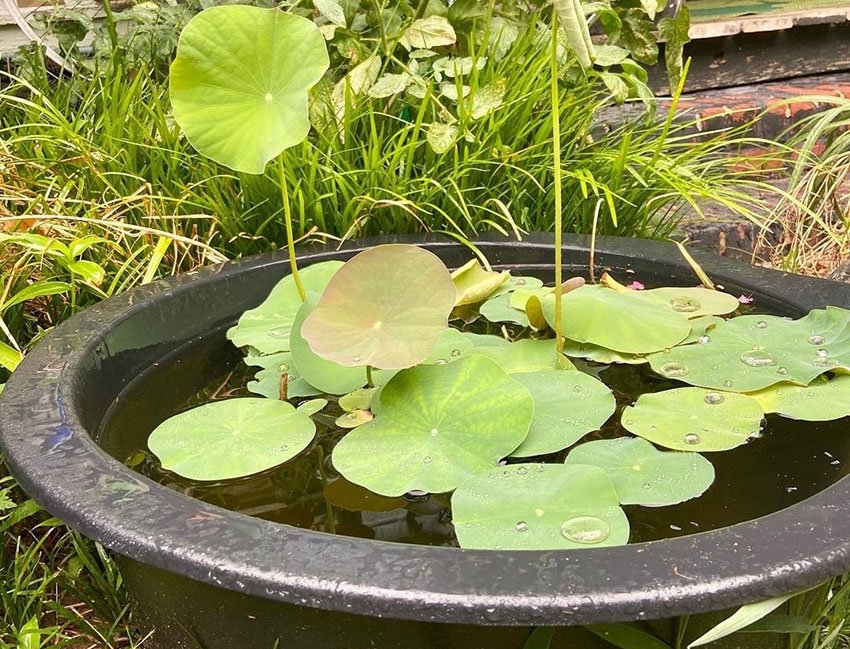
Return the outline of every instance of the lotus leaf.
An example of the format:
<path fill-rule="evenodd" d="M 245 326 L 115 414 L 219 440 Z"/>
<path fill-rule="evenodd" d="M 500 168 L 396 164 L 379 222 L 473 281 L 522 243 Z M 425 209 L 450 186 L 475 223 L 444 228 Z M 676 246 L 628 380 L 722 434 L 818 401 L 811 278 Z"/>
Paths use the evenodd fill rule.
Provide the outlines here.
<path fill-rule="evenodd" d="M 290 335 L 292 324 L 302 303 L 291 275 L 283 278 L 272 290 L 269 295 L 258 307 L 244 312 L 236 325 L 228 330 L 227 337 L 238 347 L 250 347 L 262 354 L 271 354 L 290 350 Z M 312 291 L 321 294 L 330 280 L 344 264 L 338 261 L 327 261 L 312 265 L 300 270 L 299 275 L 306 291 Z"/>
<path fill-rule="evenodd" d="M 580 358 L 584 358 L 598 363 L 609 364 L 615 363 L 636 365 L 643 364 L 648 362 L 646 356 L 642 355 L 620 353 L 600 346 L 587 343 L 580 343 L 570 340 L 565 340 L 564 345 L 563 353 L 569 357 Z"/>
<path fill-rule="evenodd" d="M 565 372 L 558 369 L 518 374 L 514 377 L 528 389 L 534 400 L 534 413 L 528 435 L 521 445 L 512 453 L 512 457 L 528 457 L 552 453 L 573 445 L 584 435 L 600 428 L 615 411 L 616 403 L 613 394 L 603 383 L 588 375 L 577 371 Z"/>
<path fill-rule="evenodd" d="M 287 398 L 319 396 L 322 392 L 311 385 L 307 381 L 293 373 L 290 360 L 290 364 L 282 363 L 275 367 L 271 367 L 258 371 L 255 376 L 255 380 L 248 382 L 247 387 L 248 391 L 271 399 L 280 399 L 281 377 L 284 371 L 288 371 L 287 388 Z"/>
<path fill-rule="evenodd" d="M 510 345 L 511 343 L 503 337 L 489 334 L 478 334 L 470 332 L 462 332 L 463 336 L 472 343 L 473 347 L 504 347 Z"/>
<path fill-rule="evenodd" d="M 505 293 L 491 298 L 482 304 L 479 309 L 479 314 L 489 321 L 494 323 L 507 322 L 513 323 L 525 327 L 530 326 L 528 318 L 524 312 L 510 306 L 510 293 Z"/>
<path fill-rule="evenodd" d="M 497 272 L 485 269 L 474 259 L 451 274 L 457 293 L 456 306 L 476 304 L 484 300 L 509 279 L 510 275 L 508 271 Z"/>
<path fill-rule="evenodd" d="M 546 329 L 548 326 L 543 310 L 542 303 L 540 297 L 536 295 L 531 295 L 525 303 L 525 312 L 529 322 L 529 326 L 538 331 Z"/>
<path fill-rule="evenodd" d="M 309 132 L 308 92 L 322 77 L 328 68 L 329 60 L 323 36 L 313 22 L 305 18 L 277 10 L 237 5 L 211 7 L 196 15 L 184 28 L 179 39 L 176 58 L 171 66 L 170 90 L 174 116 L 190 143 L 201 153 L 234 170 L 255 174 L 262 174 L 267 163 L 286 149 L 303 141 Z"/>
<path fill-rule="evenodd" d="M 438 257 L 425 250 L 411 245 L 391 244 L 369 249 L 353 257 L 329 282 L 316 308 L 305 320 L 301 332 L 313 351 L 321 357 L 347 367 L 365 365 L 383 369 L 397 369 L 410 367 L 426 359 L 447 327 L 448 317 L 454 305 L 456 293 L 450 274 Z"/>
<path fill-rule="evenodd" d="M 622 425 L 627 430 L 661 446 L 676 450 L 693 451 L 723 451 L 742 445 L 752 438 L 758 437 L 763 414 L 758 402 L 749 396 L 733 393 L 718 392 L 699 388 L 688 387 L 641 395 L 634 406 L 625 408 L 622 415 Z"/>
<path fill-rule="evenodd" d="M 828 381 L 817 379 L 806 387 L 781 383 L 748 395 L 758 401 L 765 413 L 777 413 L 786 418 L 810 421 L 827 421 L 850 416 L 850 375 L 838 375 Z"/>
<path fill-rule="evenodd" d="M 355 410 L 366 410 L 370 408 L 373 399 L 378 389 L 376 388 L 360 388 L 340 397 L 338 404 L 343 410 L 347 412 Z"/>
<path fill-rule="evenodd" d="M 615 488 L 605 472 L 597 467 L 572 464 L 517 464 L 500 467 L 472 476 L 459 487 L 452 497 L 453 521 L 458 542 L 463 548 L 521 550 L 573 549 L 621 545 L 629 541 L 629 524 L 625 514 L 619 506 Z"/>
<path fill-rule="evenodd" d="M 476 347 L 468 354 L 485 356 L 493 360 L 508 374 L 514 374 L 556 369 L 561 370 L 571 370 L 575 369 L 571 362 L 563 355 L 556 358 L 555 346 L 553 340 L 523 339 L 504 346 L 484 346 Z"/>
<path fill-rule="evenodd" d="M 315 426 L 309 416 L 283 401 L 257 398 L 238 398 L 212 402 L 181 413 L 162 422 L 151 434 L 148 440 L 149 449 L 159 458 L 163 468 L 191 480 L 205 481 L 234 479 L 260 472 L 288 461 L 305 449 L 315 437 Z"/>
<path fill-rule="evenodd" d="M 333 448 L 333 465 L 347 479 L 381 495 L 398 496 L 413 490 L 437 493 L 451 491 L 472 474 L 489 469 L 519 446 L 526 437 L 533 414 L 533 399 L 526 388 L 508 375 L 493 361 L 477 355 L 470 355 L 445 365 L 423 365 L 400 371 L 381 391 L 379 413 L 374 420 L 351 431 Z"/>
<path fill-rule="evenodd" d="M 674 346 L 686 338 L 692 329 L 687 317 L 672 310 L 655 298 L 636 291 L 621 292 L 598 285 L 586 285 L 564 294 L 562 299 L 563 333 L 565 338 L 582 343 L 590 343 L 622 353 L 639 354 L 654 352 Z M 544 314 L 550 326 L 554 326 L 555 318 L 554 296 L 550 295 L 542 299 Z"/>
<path fill-rule="evenodd" d="M 694 318 L 711 315 L 725 315 L 734 312 L 740 305 L 737 297 L 715 290 L 699 287 L 682 288 L 678 287 L 663 287 L 645 291 L 644 295 L 658 298 L 674 311 L 683 314 L 689 318 Z"/>
<path fill-rule="evenodd" d="M 543 287 L 543 281 L 533 276 L 510 276 L 508 280 L 499 287 L 490 297 L 494 297 L 520 289 L 531 289 Z"/>
<path fill-rule="evenodd" d="M 335 425 L 344 429 L 352 429 L 367 423 L 374 419 L 374 415 L 370 410 L 357 409 L 346 412 L 335 419 Z"/>
<path fill-rule="evenodd" d="M 522 311 L 526 311 L 526 306 L 529 299 L 533 296 L 543 299 L 542 298 L 552 293 L 554 289 L 548 288 L 534 288 L 532 289 L 517 289 L 510 294 L 509 304 L 512 308 L 517 309 Z"/>
<path fill-rule="evenodd" d="M 679 345 L 684 345 L 692 343 L 707 344 L 711 339 L 711 333 L 719 325 L 726 320 L 717 316 L 707 315 L 709 316 L 701 316 L 691 319 L 691 334 Z"/>
<path fill-rule="evenodd" d="M 823 372 L 850 369 L 850 311 L 829 306 L 826 310 L 816 310 L 797 320 L 789 320 L 776 316 L 751 315 L 734 318 L 717 325 L 708 335 L 709 341 L 705 344 L 687 345 L 649 356 L 653 370 L 664 376 L 702 387 L 739 392 L 753 392 L 781 382 L 788 382 L 806 385 Z"/>
<path fill-rule="evenodd" d="M 566 464 L 590 465 L 602 468 L 614 484 L 620 503 L 629 505 L 662 506 L 672 505 L 700 496 L 713 483 L 715 474 L 713 464 L 696 452 L 666 452 L 658 450 L 649 442 L 641 438 L 622 437 L 615 439 L 590 441 L 575 447 L 566 458 Z"/>

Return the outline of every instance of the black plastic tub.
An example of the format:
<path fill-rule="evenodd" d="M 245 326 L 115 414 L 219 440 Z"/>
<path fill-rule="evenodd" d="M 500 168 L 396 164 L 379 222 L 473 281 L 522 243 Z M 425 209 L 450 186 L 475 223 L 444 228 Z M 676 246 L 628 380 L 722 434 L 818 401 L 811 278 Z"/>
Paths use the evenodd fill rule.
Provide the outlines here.
<path fill-rule="evenodd" d="M 157 363 L 211 335 L 219 336 L 244 310 L 258 305 L 289 267 L 283 252 L 207 269 L 137 289 L 104 302 L 60 326 L 26 357 L 0 397 L 0 441 L 10 468 L 27 492 L 57 517 L 118 553 L 140 624 L 157 629 L 150 647 L 280 648 L 521 649 L 533 626 L 572 627 L 558 632 L 551 647 L 609 647 L 579 625 L 638 620 L 668 639 L 674 633 L 677 616 L 712 612 L 813 586 L 850 568 L 850 480 L 845 479 L 794 505 L 752 521 L 674 539 L 579 551 L 500 552 L 407 545 L 324 534 L 286 526 L 214 507 L 152 482 L 120 464 L 97 445 L 106 413 L 128 384 Z M 763 309 L 794 317 L 824 305 L 850 306 L 850 286 L 734 264 L 719 258 L 697 255 L 705 270 L 730 292 L 751 294 Z M 693 273 L 673 245 L 630 239 L 599 238 L 598 266 L 635 273 L 644 281 L 694 285 Z M 536 235 L 521 242 L 492 239 L 477 243 L 494 265 L 524 273 L 552 273 L 552 236 Z M 412 240 L 438 254 L 451 268 L 468 260 L 469 250 L 457 243 L 429 238 Z M 377 241 L 347 243 L 342 249 L 312 248 L 300 255 L 304 265 L 332 258 L 345 259 Z M 587 239 L 568 237 L 563 258 L 574 273 L 586 273 Z M 754 635 L 723 645 L 748 649 L 771 645 L 770 636 Z M 691 618 L 690 639 L 718 618 L 706 615 Z"/>

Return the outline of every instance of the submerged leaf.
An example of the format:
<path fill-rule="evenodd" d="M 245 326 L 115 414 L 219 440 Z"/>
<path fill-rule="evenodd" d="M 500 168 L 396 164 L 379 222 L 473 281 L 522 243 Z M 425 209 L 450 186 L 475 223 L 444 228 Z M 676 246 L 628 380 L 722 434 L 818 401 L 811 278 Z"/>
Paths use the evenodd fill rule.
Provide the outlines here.
<path fill-rule="evenodd" d="M 715 474 L 713 466 L 709 461 L 697 453 L 685 452 L 666 452 L 658 450 L 649 442 L 640 438 L 623 437 L 615 439 L 590 441 L 575 447 L 566 458 L 566 463 L 597 466 L 604 470 L 614 484 L 620 504 L 652 506 L 663 506 L 676 504 L 700 496 L 713 483 Z"/>
<path fill-rule="evenodd" d="M 629 535 L 629 523 L 618 503 L 615 488 L 603 470 L 591 466 L 547 464 L 517 464 L 500 467 L 472 476 L 457 489 L 452 498 L 453 522 L 459 544 L 464 548 L 519 550 L 572 549 L 621 545 L 627 543 Z"/>
<path fill-rule="evenodd" d="M 381 391 L 379 412 L 375 420 L 352 431 L 339 442 L 333 452 L 333 465 L 347 479 L 380 494 L 396 497 L 415 489 L 437 494 L 453 490 L 468 476 L 491 467 L 514 450 L 526 437 L 533 413 L 533 400 L 526 388 L 509 376 L 492 361 L 475 354 L 444 365 L 424 365 L 399 372 Z"/>
<path fill-rule="evenodd" d="M 232 169 L 253 174 L 262 174 L 268 161 L 286 149 L 303 141 L 309 132 L 308 92 L 323 76 L 330 64 L 323 35 L 311 20 L 278 10 L 239 5 L 211 7 L 197 14 L 184 28 L 179 39 L 176 58 L 170 69 L 170 90 L 174 116 L 190 143 L 202 154 Z"/>
<path fill-rule="evenodd" d="M 232 479 L 257 473 L 288 461 L 307 448 L 315 434 L 315 426 L 309 416 L 283 401 L 255 398 L 238 398 L 212 402 L 173 416 L 160 424 L 151 434 L 148 440 L 149 449 L 159 458 L 163 468 L 191 480 L 207 481 Z"/>
<path fill-rule="evenodd" d="M 438 257 L 420 247 L 400 244 L 390 244 L 369 249 L 356 255 L 335 275 L 326 288 L 316 308 L 305 320 L 301 332 L 312 350 L 321 357 L 347 367 L 370 365 L 377 368 L 394 369 L 410 367 L 426 359 L 447 327 L 448 317 L 454 305 L 456 293 L 450 274 Z"/>
<path fill-rule="evenodd" d="M 745 395 L 719 392 L 688 387 L 641 395 L 634 406 L 625 408 L 622 415 L 622 424 L 625 429 L 650 441 L 670 449 L 690 451 L 723 451 L 742 445 L 752 438 L 759 436 L 763 413 L 757 401 Z"/>
<path fill-rule="evenodd" d="M 517 374 L 515 378 L 528 389 L 534 400 L 534 413 L 527 437 L 520 447 L 512 453 L 512 457 L 528 457 L 552 453 L 573 445 L 584 435 L 600 428 L 615 411 L 616 403 L 613 394 L 603 383 L 588 375 L 578 371 L 568 372 L 557 370 L 550 370 Z"/>

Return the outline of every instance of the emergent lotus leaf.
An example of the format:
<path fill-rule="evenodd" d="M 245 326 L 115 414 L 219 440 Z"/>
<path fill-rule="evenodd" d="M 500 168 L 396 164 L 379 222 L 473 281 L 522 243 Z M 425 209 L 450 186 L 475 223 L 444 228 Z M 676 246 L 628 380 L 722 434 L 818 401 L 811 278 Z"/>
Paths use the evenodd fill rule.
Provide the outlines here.
<path fill-rule="evenodd" d="M 781 382 L 789 382 L 807 386 L 817 375 L 836 370 L 850 370 L 850 311 L 828 306 L 826 310 L 816 310 L 797 320 L 789 320 L 776 316 L 748 315 L 724 321 L 707 333 L 707 344 L 694 344 L 681 346 L 648 357 L 653 370 L 664 376 L 702 387 L 738 392 L 753 392 Z"/>
<path fill-rule="evenodd" d="M 520 289 L 531 289 L 543 287 L 543 281 L 533 276 L 510 276 L 508 280 L 499 287 L 490 297 L 494 297 Z"/>
<path fill-rule="evenodd" d="M 347 367 L 368 365 L 383 369 L 397 369 L 410 367 L 426 359 L 447 327 L 448 317 L 454 305 L 456 293 L 450 274 L 443 264 L 434 254 L 413 245 L 390 244 L 372 248 L 360 253 L 347 262 L 327 285 L 316 308 L 304 321 L 301 332 L 312 350 L 321 357 Z"/>
<path fill-rule="evenodd" d="M 710 315 L 725 315 L 734 312 L 741 305 L 736 297 L 720 291 L 699 287 L 682 288 L 678 287 L 662 287 L 645 291 L 643 294 L 658 298 L 674 311 L 683 314 L 690 319 Z"/>
<path fill-rule="evenodd" d="M 472 476 L 459 487 L 452 497 L 453 522 L 460 547 L 480 549 L 529 550 L 592 548 L 627 544 L 629 536 L 629 523 L 619 504 L 616 490 L 605 472 L 597 467 L 572 464 L 517 464 L 500 467 Z"/>
<path fill-rule="evenodd" d="M 582 358 L 605 364 L 610 364 L 614 363 L 640 365 L 648 362 L 646 355 L 629 354 L 617 352 L 600 346 L 587 343 L 580 343 L 570 340 L 565 340 L 563 353 L 569 357 Z"/>
<path fill-rule="evenodd" d="M 593 377 L 578 371 L 566 372 L 559 370 L 550 370 L 516 374 L 515 378 L 528 389 L 534 400 L 534 413 L 528 435 L 521 445 L 512 453 L 512 457 L 531 457 L 555 452 L 573 445 L 584 435 L 601 427 L 615 411 L 616 403 L 614 396 L 607 386 Z"/>
<path fill-rule="evenodd" d="M 566 293 L 562 298 L 563 334 L 565 338 L 581 343 L 590 343 L 619 352 L 631 354 L 642 354 L 662 350 L 678 344 L 689 335 L 691 328 L 687 317 L 674 311 L 657 299 L 637 291 L 620 292 L 601 285 L 586 285 Z M 542 300 L 544 314 L 550 326 L 554 327 L 555 317 L 554 295 L 547 295 Z"/>
<path fill-rule="evenodd" d="M 622 438 L 590 441 L 575 447 L 566 458 L 566 464 L 592 465 L 602 468 L 614 484 L 620 504 L 651 506 L 664 506 L 676 504 L 700 496 L 713 483 L 715 474 L 713 464 L 697 453 L 660 451 L 651 443 L 641 438 L 621 437 Z"/>
<path fill-rule="evenodd" d="M 171 67 L 170 90 L 174 116 L 189 141 L 199 152 L 232 169 L 247 173 L 262 174 L 268 161 L 286 149 L 303 141 L 309 132 L 308 92 L 323 76 L 330 64 L 323 35 L 311 20 L 278 10 L 239 5 L 211 7 L 197 14 L 184 28 L 179 39 L 176 58 Z"/>
<path fill-rule="evenodd" d="M 830 380 L 816 379 L 806 387 L 784 383 L 780 383 L 748 395 L 758 401 L 765 413 L 776 413 L 787 418 L 810 421 L 827 421 L 850 416 L 850 375 L 837 375 Z"/>
<path fill-rule="evenodd" d="M 763 416 L 762 410 L 757 400 L 745 395 L 687 387 L 640 395 L 634 406 L 626 407 L 622 414 L 622 424 L 625 429 L 661 446 L 675 450 L 694 451 L 723 451 L 742 445 L 752 438 L 758 437 Z"/>
<path fill-rule="evenodd" d="M 485 356 L 493 360 L 508 374 L 517 374 L 525 372 L 533 372 L 556 369 L 561 370 L 575 370 L 572 364 L 564 355 L 556 356 L 555 344 L 553 340 L 531 339 L 522 339 L 504 346 L 482 346 L 474 347 L 468 355 Z"/>
<path fill-rule="evenodd" d="M 299 411 L 289 403 L 273 399 L 251 398 L 237 398 L 212 402 L 178 414 L 162 422 L 151 434 L 148 440 L 149 449 L 159 458 L 163 468 L 192 480 L 205 481 L 233 479 L 257 473 L 288 461 L 305 449 L 315 437 L 315 426 L 309 415 Z"/>
<path fill-rule="evenodd" d="M 250 347 L 262 354 L 266 355 L 290 350 L 291 327 L 296 315 L 302 304 L 292 276 L 288 274 L 271 291 L 267 298 L 257 307 L 244 312 L 236 325 L 228 330 L 227 337 L 238 347 Z M 300 270 L 300 277 L 306 291 L 311 291 L 321 294 L 330 280 L 343 265 L 341 261 L 327 261 L 311 265 Z"/>
<path fill-rule="evenodd" d="M 347 479 L 381 495 L 398 496 L 413 490 L 438 493 L 451 491 L 472 474 L 489 469 L 514 450 L 526 437 L 534 409 L 533 400 L 527 389 L 487 358 L 470 354 L 454 362 L 442 365 L 423 365 L 401 371 L 379 392 L 380 408 L 374 420 L 351 431 L 338 443 L 333 452 L 333 465 Z"/>
<path fill-rule="evenodd" d="M 488 297 L 511 277 L 508 271 L 497 272 L 483 268 L 477 260 L 474 259 L 451 273 L 457 291 L 456 306 L 466 305 L 479 303 Z"/>
<path fill-rule="evenodd" d="M 480 315 L 490 322 L 495 323 L 509 322 L 525 327 L 529 327 L 529 321 L 527 315 L 522 311 L 514 308 L 510 306 L 510 299 L 511 293 L 506 292 L 489 299 L 480 306 L 479 311 Z"/>

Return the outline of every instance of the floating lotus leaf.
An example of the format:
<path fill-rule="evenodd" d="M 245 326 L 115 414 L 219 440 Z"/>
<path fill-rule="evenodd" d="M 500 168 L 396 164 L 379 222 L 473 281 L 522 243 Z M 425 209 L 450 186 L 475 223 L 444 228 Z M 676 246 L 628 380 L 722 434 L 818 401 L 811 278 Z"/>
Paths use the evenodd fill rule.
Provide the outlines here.
<path fill-rule="evenodd" d="M 287 389 L 287 399 L 299 397 L 310 397 L 322 394 L 322 392 L 295 374 L 291 362 L 291 358 L 287 352 L 288 361 L 279 364 L 259 371 L 255 374 L 255 380 L 248 382 L 247 387 L 248 391 L 271 399 L 279 399 L 281 382 L 281 377 L 284 371 L 288 372 Z"/>
<path fill-rule="evenodd" d="M 300 404 L 296 408 L 298 411 L 311 417 L 321 411 L 327 406 L 328 402 L 325 398 L 319 398 L 317 399 L 311 399 Z"/>
<path fill-rule="evenodd" d="M 448 317 L 454 305 L 456 293 L 450 274 L 438 257 L 425 250 L 411 245 L 391 244 L 369 249 L 356 255 L 335 275 L 326 288 L 316 308 L 305 320 L 301 332 L 313 351 L 323 358 L 345 366 L 369 365 L 384 369 L 397 369 L 410 367 L 426 359 L 447 327 Z"/>
<path fill-rule="evenodd" d="M 590 441 L 575 447 L 566 458 L 566 464 L 592 465 L 603 469 L 614 484 L 620 503 L 629 505 L 662 506 L 672 505 L 700 496 L 713 483 L 715 474 L 713 464 L 696 452 L 666 452 L 658 450 L 649 442 L 640 438 L 621 437 L 616 439 Z"/>
<path fill-rule="evenodd" d="M 780 382 L 789 382 L 806 385 L 823 372 L 839 370 L 850 370 L 850 311 L 829 306 L 826 310 L 815 310 L 799 320 L 794 321 L 774 316 L 751 315 L 738 317 L 725 321 L 708 333 L 709 343 L 681 346 L 648 357 L 653 370 L 666 377 L 704 387 L 739 392 L 753 392 Z"/>
<path fill-rule="evenodd" d="M 529 327 L 529 322 L 528 318 L 524 312 L 510 307 L 510 293 L 505 293 L 496 297 L 492 297 L 481 305 L 479 309 L 479 314 L 491 322 L 496 323 L 507 322 L 517 324 L 524 327 Z"/>
<path fill-rule="evenodd" d="M 619 292 L 600 285 L 586 285 L 564 294 L 562 299 L 563 335 L 568 339 L 578 342 L 590 343 L 619 352 L 634 354 L 650 353 L 674 346 L 686 338 L 692 329 L 686 316 L 675 312 L 657 299 L 636 291 Z M 542 299 L 544 314 L 550 326 L 554 326 L 555 318 L 554 296 L 550 295 Z"/>
<path fill-rule="evenodd" d="M 511 307 L 522 311 L 526 311 L 526 306 L 529 299 L 533 296 L 543 299 L 542 298 L 552 293 L 554 289 L 548 288 L 535 288 L 533 289 L 517 289 L 510 294 L 509 303 Z"/>
<path fill-rule="evenodd" d="M 355 410 L 351 410 L 338 417 L 335 421 L 336 426 L 345 429 L 352 429 L 367 423 L 373 420 L 374 416 L 370 410 L 356 409 Z"/>
<path fill-rule="evenodd" d="M 463 333 L 454 328 L 447 328 L 442 331 L 435 346 L 423 363 L 428 364 L 443 364 L 457 359 L 467 352 L 473 349 L 474 345 L 473 341 Z"/>
<path fill-rule="evenodd" d="M 342 478 L 337 478 L 325 486 L 323 490 L 325 499 L 332 505 L 352 511 L 387 512 L 405 507 L 406 501 L 402 498 L 390 498 L 378 495 L 365 489 Z"/>
<path fill-rule="evenodd" d="M 320 297 L 315 293 L 308 293 L 307 299 L 302 305 L 297 314 L 293 324 L 290 339 L 292 360 L 298 375 L 302 376 L 309 384 L 327 394 L 342 395 L 364 386 L 367 382 L 366 370 L 364 366 L 354 367 L 346 367 L 334 362 L 320 357 L 312 350 L 301 334 L 304 321 L 315 310 Z"/>
<path fill-rule="evenodd" d="M 553 340 L 523 339 L 504 346 L 486 346 L 476 347 L 468 354 L 485 356 L 493 360 L 508 374 L 514 374 L 556 369 L 563 370 L 571 370 L 575 369 L 571 362 L 563 355 L 556 359 L 555 344 Z"/>
<path fill-rule="evenodd" d="M 627 354 L 618 352 L 595 345 L 587 343 L 580 343 L 570 340 L 565 340 L 563 353 L 569 357 L 579 358 L 583 358 L 594 361 L 598 363 L 609 364 L 617 363 L 622 364 L 631 364 L 635 365 L 647 363 L 648 361 L 645 355 Z"/>
<path fill-rule="evenodd" d="M 748 394 L 758 402 L 765 413 L 777 413 L 786 418 L 809 421 L 827 421 L 850 416 L 850 375 L 838 375 L 828 381 L 817 379 L 806 387 L 782 383 Z"/>
<path fill-rule="evenodd" d="M 629 541 L 629 524 L 625 514 L 619 506 L 615 488 L 605 472 L 597 467 L 559 464 L 519 464 L 500 467 L 473 476 L 463 483 L 452 496 L 452 518 L 460 547 L 479 549 L 526 550 L 573 549 L 623 545 Z"/>
<path fill-rule="evenodd" d="M 340 397 L 338 404 L 343 410 L 347 412 L 355 410 L 366 410 L 370 408 L 373 399 L 377 391 L 377 388 L 360 388 Z"/>
<path fill-rule="evenodd" d="M 207 481 L 232 479 L 257 473 L 286 462 L 296 456 L 310 444 L 315 434 L 315 426 L 309 416 L 286 402 L 271 399 L 249 398 L 237 398 L 209 403 L 173 416 L 157 426 L 148 439 L 148 447 L 159 459 L 163 468 L 191 480 Z"/>
<path fill-rule="evenodd" d="M 543 287 L 543 281 L 535 277 L 529 276 L 510 276 L 508 280 L 499 287 L 490 297 L 495 297 L 521 288 L 524 289 L 531 289 Z"/>
<path fill-rule="evenodd" d="M 680 345 L 695 343 L 705 344 L 711 341 L 711 333 L 716 327 L 726 320 L 717 316 L 701 316 L 691 319 L 691 333 Z"/>
<path fill-rule="evenodd" d="M 600 428 L 615 411 L 616 402 L 611 390 L 601 382 L 590 376 L 579 371 L 565 372 L 558 369 L 518 374 L 514 377 L 528 389 L 534 400 L 534 413 L 528 435 L 521 445 L 512 453 L 512 457 L 528 457 L 552 453 L 573 445 L 584 435 Z"/>
<path fill-rule="evenodd" d="M 473 347 L 504 347 L 510 345 L 511 343 L 503 337 L 490 334 L 479 334 L 468 332 L 462 332 L 463 336 L 472 343 Z"/>
<path fill-rule="evenodd" d="M 413 490 L 438 493 L 451 491 L 472 474 L 494 467 L 499 460 L 511 453 L 526 437 L 533 413 L 533 399 L 526 388 L 509 376 L 492 361 L 478 355 L 470 355 L 444 365 L 423 365 L 399 372 L 381 391 L 379 412 L 375 420 L 353 430 L 338 443 L 333 452 L 333 465 L 347 479 L 381 495 L 398 496 Z"/>
<path fill-rule="evenodd" d="M 170 91 L 174 117 L 189 141 L 199 152 L 234 170 L 255 174 L 262 174 L 267 163 L 286 149 L 303 141 L 309 132 L 308 92 L 323 76 L 330 64 L 323 35 L 311 20 L 275 9 L 263 9 L 249 6 L 231 5 L 209 8 L 196 15 L 184 28 L 179 39 L 176 58 L 171 66 Z"/>
<path fill-rule="evenodd" d="M 466 305 L 479 303 L 490 295 L 511 277 L 508 271 L 499 272 L 487 270 L 481 266 L 477 260 L 473 259 L 469 262 L 451 274 L 457 293 L 456 306 Z"/>
<path fill-rule="evenodd" d="M 238 347 L 251 347 L 261 354 L 272 354 L 289 350 L 291 327 L 296 315 L 302 304 L 292 276 L 286 276 L 273 288 L 269 295 L 258 307 L 244 312 L 236 325 L 228 330 L 227 337 Z M 344 264 L 338 261 L 326 261 L 300 269 L 300 277 L 306 291 L 311 291 L 321 294 L 328 282 Z"/>
<path fill-rule="evenodd" d="M 688 387 L 641 395 L 634 406 L 626 407 L 622 414 L 622 424 L 625 429 L 661 446 L 675 450 L 694 451 L 723 451 L 742 445 L 752 438 L 759 436 L 763 415 L 759 402 L 746 395 L 719 392 L 697 388 Z"/>
<path fill-rule="evenodd" d="M 679 287 L 663 287 L 645 291 L 644 295 L 658 298 L 674 311 L 682 314 L 689 318 L 695 318 L 710 315 L 724 315 L 732 313 L 741 305 L 736 297 L 723 292 L 702 287 L 683 288 Z"/>

